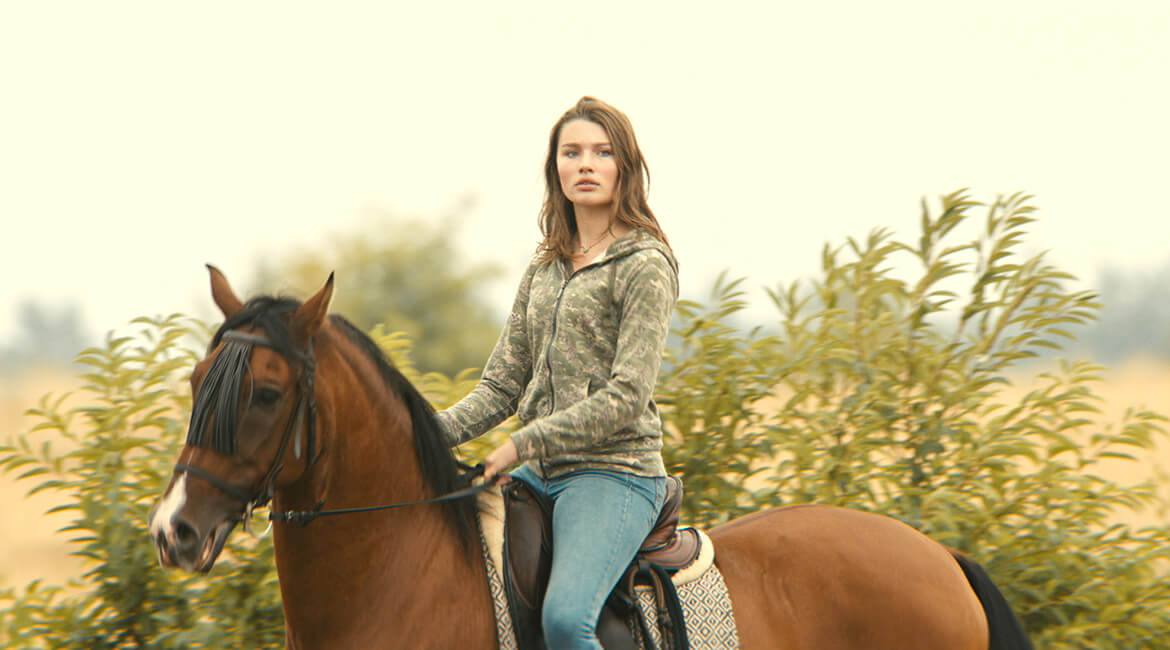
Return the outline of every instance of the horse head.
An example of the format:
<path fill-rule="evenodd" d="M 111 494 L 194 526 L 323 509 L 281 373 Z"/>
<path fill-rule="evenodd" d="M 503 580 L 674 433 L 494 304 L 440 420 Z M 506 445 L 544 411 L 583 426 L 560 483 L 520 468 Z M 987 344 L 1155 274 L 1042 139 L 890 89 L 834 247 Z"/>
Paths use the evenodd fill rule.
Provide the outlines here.
<path fill-rule="evenodd" d="M 302 304 L 290 299 L 262 298 L 244 303 L 238 298 L 221 272 L 209 265 L 212 298 L 226 319 L 209 346 L 209 353 L 194 367 L 190 380 L 194 398 L 186 442 L 180 454 L 167 489 L 149 515 L 149 529 L 161 565 L 196 572 L 209 572 L 234 526 L 247 519 L 253 507 L 266 504 L 276 490 L 296 482 L 312 464 L 318 444 L 314 436 L 315 418 L 313 337 L 323 326 L 332 294 L 333 275 L 318 292 Z"/>

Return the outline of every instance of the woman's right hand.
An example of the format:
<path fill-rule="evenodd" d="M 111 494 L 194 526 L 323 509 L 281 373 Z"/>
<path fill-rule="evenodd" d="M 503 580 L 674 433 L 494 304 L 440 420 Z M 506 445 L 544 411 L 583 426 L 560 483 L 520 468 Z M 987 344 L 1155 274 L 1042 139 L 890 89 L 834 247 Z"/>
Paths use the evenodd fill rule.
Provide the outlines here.
<path fill-rule="evenodd" d="M 504 442 L 490 453 L 484 460 L 484 478 L 485 482 L 493 482 L 499 474 L 519 460 L 518 453 L 514 443 L 511 438 L 507 438 Z M 509 479 L 505 476 L 505 481 Z"/>

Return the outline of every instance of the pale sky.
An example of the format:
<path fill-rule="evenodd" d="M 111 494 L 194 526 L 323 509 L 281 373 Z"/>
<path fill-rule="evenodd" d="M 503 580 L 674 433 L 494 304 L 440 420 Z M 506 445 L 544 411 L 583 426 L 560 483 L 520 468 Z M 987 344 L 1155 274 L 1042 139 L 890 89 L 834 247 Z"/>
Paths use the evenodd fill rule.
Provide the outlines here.
<path fill-rule="evenodd" d="M 748 278 L 755 303 L 767 302 L 758 288 L 816 274 L 822 245 L 885 226 L 904 238 L 917 237 L 919 202 L 968 185 L 981 201 L 1020 190 L 1034 194 L 1040 220 L 1030 228 L 1029 250 L 1050 250 L 1050 261 L 1092 283 L 1103 264 L 1140 271 L 1170 262 L 1170 214 L 1165 195 L 1170 167 L 1170 2 L 577 2 L 36 2 L 0 1 L 0 209 L 4 243 L 0 267 L 0 344 L 12 336 L 16 302 L 29 296 L 54 306 L 75 298 L 93 335 L 123 329 L 134 316 L 184 312 L 211 315 L 204 262 L 216 263 L 241 287 L 261 259 L 324 246 L 329 233 L 354 231 L 378 211 L 434 219 L 474 197 L 458 239 L 469 260 L 502 262 L 507 272 L 491 296 L 502 314 L 538 237 L 542 161 L 549 127 L 583 93 L 598 96 L 629 114 L 651 168 L 651 202 L 681 261 L 683 293 L 699 296 L 721 269 Z"/>

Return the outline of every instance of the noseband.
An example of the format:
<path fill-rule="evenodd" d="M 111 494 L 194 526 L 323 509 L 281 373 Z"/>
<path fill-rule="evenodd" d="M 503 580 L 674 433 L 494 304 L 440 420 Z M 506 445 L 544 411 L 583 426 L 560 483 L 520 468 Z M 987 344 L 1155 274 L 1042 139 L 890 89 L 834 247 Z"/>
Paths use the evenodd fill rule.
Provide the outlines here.
<path fill-rule="evenodd" d="M 303 366 L 298 382 L 298 397 L 275 456 L 258 488 L 251 490 L 246 486 L 229 483 L 199 467 L 185 463 L 175 464 L 174 472 L 187 472 L 204 480 L 225 493 L 245 504 L 244 523 L 246 528 L 253 508 L 268 504 L 273 495 L 275 481 L 284 466 L 283 459 L 290 441 L 293 441 L 294 456 L 299 459 L 302 453 L 302 439 L 307 431 L 306 458 L 306 472 L 315 460 L 314 454 L 316 419 L 316 407 L 313 385 L 315 363 L 310 340 L 304 353 L 293 353 Z M 265 336 L 229 330 L 221 337 L 250 346 L 256 345 L 276 349 L 271 340 Z M 225 386 L 217 376 L 215 389 L 239 390 L 239 380 L 228 380 Z M 187 444 L 199 444 L 202 440 L 203 431 L 192 431 Z M 200 428 L 207 423 L 208 417 L 200 418 L 193 416 L 193 424 L 198 420 Z M 231 445 L 234 449 L 234 439 Z"/>

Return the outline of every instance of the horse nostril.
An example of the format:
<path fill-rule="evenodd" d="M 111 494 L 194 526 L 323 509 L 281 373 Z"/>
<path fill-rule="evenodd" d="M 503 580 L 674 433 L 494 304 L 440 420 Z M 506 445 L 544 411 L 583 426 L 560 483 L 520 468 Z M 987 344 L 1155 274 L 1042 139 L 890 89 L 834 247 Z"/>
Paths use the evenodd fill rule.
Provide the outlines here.
<path fill-rule="evenodd" d="M 168 544 L 165 533 L 161 529 L 154 532 L 153 537 L 155 544 L 164 554 L 168 548 Z"/>
<path fill-rule="evenodd" d="M 179 520 L 174 523 L 174 537 L 177 547 L 181 549 L 187 549 L 196 545 L 198 541 L 198 535 L 194 528 L 185 521 Z"/>

